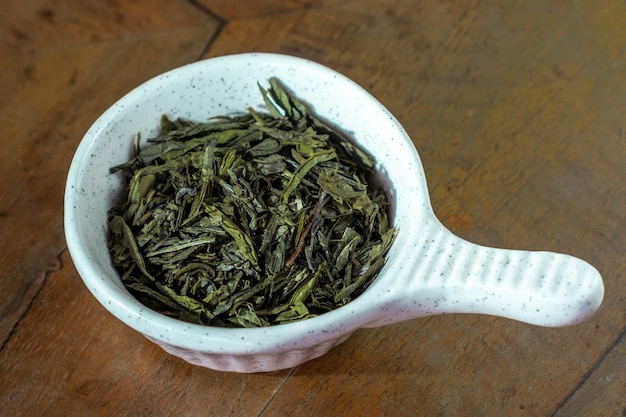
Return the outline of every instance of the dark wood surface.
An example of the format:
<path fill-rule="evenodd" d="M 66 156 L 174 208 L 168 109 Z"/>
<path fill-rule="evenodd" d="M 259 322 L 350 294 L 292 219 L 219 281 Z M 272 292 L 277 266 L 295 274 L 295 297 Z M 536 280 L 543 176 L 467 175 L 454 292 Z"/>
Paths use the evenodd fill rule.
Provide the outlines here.
<path fill-rule="evenodd" d="M 0 18 L 0 291 L 0 414 L 10 416 L 474 416 L 626 416 L 626 257 L 626 3 L 622 1 L 587 2 L 583 1 L 289 0 L 254 1 L 208 0 L 147 1 L 6 0 Z M 89 293 L 75 271 L 64 241 L 62 213 L 65 177 L 76 145 L 94 120 L 117 99 L 138 84 L 166 70 L 207 57 L 250 51 L 280 52 L 312 59 L 342 72 L 364 86 L 395 114 L 412 138 L 424 164 L 434 210 L 446 226 L 463 238 L 489 246 L 565 252 L 585 259 L 599 269 L 605 281 L 605 301 L 595 316 L 580 325 L 564 328 L 540 328 L 496 317 L 461 315 L 429 317 L 375 329 L 362 330 L 327 355 L 290 370 L 266 374 L 241 375 L 198 368 L 169 355 L 108 314 Z"/>

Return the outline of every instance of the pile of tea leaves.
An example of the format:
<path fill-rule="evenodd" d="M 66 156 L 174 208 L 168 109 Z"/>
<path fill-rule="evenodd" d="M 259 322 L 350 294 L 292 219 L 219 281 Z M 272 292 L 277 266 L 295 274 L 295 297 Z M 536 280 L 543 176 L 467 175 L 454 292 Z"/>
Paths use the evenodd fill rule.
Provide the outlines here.
<path fill-rule="evenodd" d="M 371 185 L 376 162 L 346 138 L 339 130 L 320 120 L 276 79 L 272 78 L 268 89 L 259 86 L 265 105 L 263 112 L 247 109 L 247 113 L 200 122 L 162 117 L 158 134 L 127 163 L 111 168 L 128 176 L 127 198 L 122 206 L 110 209 L 108 221 L 110 254 L 126 288 L 143 304 L 163 314 L 189 322 L 224 327 L 250 327 L 265 326 L 309 318 L 344 305 L 362 293 L 382 268 L 387 252 L 398 234 L 389 222 L 387 196 L 381 188 Z"/>

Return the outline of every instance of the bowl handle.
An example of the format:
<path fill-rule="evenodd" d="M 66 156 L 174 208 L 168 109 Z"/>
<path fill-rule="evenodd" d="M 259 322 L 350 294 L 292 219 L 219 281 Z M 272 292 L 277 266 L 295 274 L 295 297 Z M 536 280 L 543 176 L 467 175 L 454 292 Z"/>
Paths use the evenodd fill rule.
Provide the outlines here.
<path fill-rule="evenodd" d="M 451 233 L 440 224 L 436 224 L 424 235 L 423 246 L 418 252 L 418 256 L 411 256 L 415 261 L 412 272 L 397 280 L 391 290 L 385 289 L 386 294 L 378 299 L 386 300 L 378 307 L 382 310 L 379 318 L 364 327 L 375 327 L 400 321 L 432 315 L 454 313 L 468 313 L 485 314 L 509 318 L 536 325 L 554 327 L 572 325 L 583 321 L 594 313 L 600 306 L 604 293 L 602 278 L 597 270 L 585 261 L 565 254 L 491 248 L 468 242 Z"/>

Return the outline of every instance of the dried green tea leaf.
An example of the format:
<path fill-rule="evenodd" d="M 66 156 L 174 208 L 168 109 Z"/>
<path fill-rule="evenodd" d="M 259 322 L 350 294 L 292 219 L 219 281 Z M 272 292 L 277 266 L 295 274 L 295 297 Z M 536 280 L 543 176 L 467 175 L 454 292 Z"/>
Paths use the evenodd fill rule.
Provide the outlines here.
<path fill-rule="evenodd" d="M 127 248 L 129 254 L 141 272 L 148 278 L 154 281 L 155 279 L 147 270 L 147 268 L 132 231 L 121 216 L 114 216 L 110 224 L 110 229 L 113 234 L 119 238 L 125 248 Z"/>
<path fill-rule="evenodd" d="M 257 83 L 263 97 L 266 108 L 274 119 L 279 119 L 283 117 L 283 115 L 277 106 L 275 105 L 267 91 L 260 83 Z"/>
<path fill-rule="evenodd" d="M 206 205 L 204 208 L 207 213 L 213 217 L 215 217 L 215 221 L 219 223 L 228 234 L 232 236 L 240 250 L 243 257 L 248 260 L 254 265 L 258 265 L 258 260 L 254 246 L 254 245 L 250 237 L 237 226 L 234 222 L 229 219 L 218 209 L 214 207 Z"/>
<path fill-rule="evenodd" d="M 290 97 L 280 83 L 277 78 L 270 78 L 269 82 L 271 86 L 270 93 L 275 102 L 280 106 L 289 117 L 294 117 L 293 109 L 291 103 Z"/>
<path fill-rule="evenodd" d="M 193 298 L 186 296 L 177 294 L 173 289 L 157 281 L 155 284 L 158 289 L 165 295 L 172 300 L 187 310 L 196 313 L 200 315 L 206 315 L 210 320 L 213 316 L 207 309 L 203 303 L 198 301 Z"/>
<path fill-rule="evenodd" d="M 111 172 L 121 172 L 129 179 L 126 202 L 109 212 L 109 248 L 113 262 L 130 292 L 148 307 L 179 320 L 216 326 L 258 327 L 306 319 L 339 307 L 359 296 L 369 285 L 383 265 L 385 256 L 398 233 L 389 222 L 387 196 L 371 182 L 375 160 L 351 142 L 337 129 L 317 118 L 304 103 L 295 97 L 275 78 L 271 78 L 269 90 L 259 85 L 267 113 L 253 109 L 233 117 L 221 116 L 203 123 L 161 116 L 158 134 L 128 162 L 112 168 Z"/>
<path fill-rule="evenodd" d="M 322 162 L 331 160 L 337 157 L 333 149 L 328 150 L 324 150 L 312 155 L 305 161 L 300 166 L 292 175 L 287 185 L 284 189 L 281 195 L 281 202 L 286 203 L 288 200 L 290 195 L 298 186 L 305 175 L 316 165 Z"/>

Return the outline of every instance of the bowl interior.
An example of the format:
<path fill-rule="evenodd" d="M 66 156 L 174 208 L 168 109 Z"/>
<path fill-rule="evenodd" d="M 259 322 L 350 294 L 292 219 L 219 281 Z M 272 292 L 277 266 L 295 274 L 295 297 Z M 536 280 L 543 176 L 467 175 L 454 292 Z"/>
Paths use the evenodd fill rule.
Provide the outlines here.
<path fill-rule="evenodd" d="M 385 177 L 393 206 L 393 223 L 401 231 L 388 256 L 387 264 L 374 284 L 362 295 L 351 303 L 367 303 L 366 294 L 377 286 L 380 277 L 400 273 L 395 266 L 408 256 L 422 217 L 430 208 L 422 166 L 412 143 L 396 119 L 376 100 L 358 85 L 334 71 L 309 61 L 288 56 L 268 54 L 243 54 L 205 60 L 168 72 L 145 83 L 129 93 L 107 110 L 86 133 L 77 150 L 68 175 L 65 200 L 65 224 L 68 247 L 78 271 L 88 288 L 109 311 L 135 329 L 156 338 L 177 338 L 175 328 L 185 327 L 187 338 L 183 344 L 191 348 L 201 342 L 188 336 L 193 331 L 205 334 L 207 330 L 171 319 L 149 311 L 125 290 L 119 276 L 112 266 L 107 248 L 106 218 L 108 210 L 123 197 L 124 184 L 120 175 L 109 174 L 112 166 L 128 161 L 132 157 L 138 133 L 145 139 L 155 135 L 161 114 L 201 121 L 214 116 L 240 113 L 248 107 L 263 109 L 263 100 L 256 83 L 266 85 L 269 77 L 276 76 L 301 99 L 310 105 L 316 114 L 338 126 L 377 159 L 379 172 Z M 337 320 L 344 320 L 339 309 L 308 321 L 306 325 L 296 323 L 277 326 L 306 329 L 323 328 Z M 223 329 L 213 329 L 226 340 L 234 332 Z"/>

